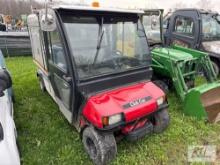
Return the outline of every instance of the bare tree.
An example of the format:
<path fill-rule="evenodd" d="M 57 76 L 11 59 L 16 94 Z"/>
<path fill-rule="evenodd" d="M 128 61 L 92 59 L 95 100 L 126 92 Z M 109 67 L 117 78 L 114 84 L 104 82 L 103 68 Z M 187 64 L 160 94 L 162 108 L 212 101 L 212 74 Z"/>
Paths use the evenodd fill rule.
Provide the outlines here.
<path fill-rule="evenodd" d="M 212 1 L 208 0 L 201 0 L 197 2 L 195 6 L 197 6 L 199 8 L 209 10 L 213 9 L 215 6 Z"/>
<path fill-rule="evenodd" d="M 171 7 L 174 9 L 187 8 L 188 6 L 188 5 L 182 2 L 179 2 L 175 4 Z"/>
<path fill-rule="evenodd" d="M 12 15 L 14 17 L 18 17 L 22 14 L 29 14 L 31 11 L 31 5 L 35 8 L 41 8 L 42 6 L 43 5 L 34 0 L 30 1 L 24 0 L 0 0 L 0 7 L 1 5 L 0 12 L 1 14 L 10 15 Z"/>

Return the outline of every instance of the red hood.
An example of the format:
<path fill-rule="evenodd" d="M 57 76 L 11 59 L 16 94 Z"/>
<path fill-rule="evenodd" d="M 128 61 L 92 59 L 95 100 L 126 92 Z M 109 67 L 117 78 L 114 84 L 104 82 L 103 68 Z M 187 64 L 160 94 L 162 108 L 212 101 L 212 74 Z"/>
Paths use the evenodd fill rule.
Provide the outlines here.
<path fill-rule="evenodd" d="M 151 82 L 142 82 L 137 84 L 112 90 L 113 91 L 107 91 L 94 96 L 91 96 L 88 100 L 83 110 L 83 114 L 87 119 L 89 121 L 96 126 L 100 128 L 102 128 L 102 117 L 109 116 L 120 113 L 124 113 L 126 123 L 135 120 L 139 118 L 147 115 L 157 110 L 158 106 L 157 105 L 156 100 L 164 95 L 163 91 Z M 145 101 L 141 102 L 143 103 L 138 103 L 138 105 L 135 105 L 135 102 L 139 101 L 140 99 Z"/>

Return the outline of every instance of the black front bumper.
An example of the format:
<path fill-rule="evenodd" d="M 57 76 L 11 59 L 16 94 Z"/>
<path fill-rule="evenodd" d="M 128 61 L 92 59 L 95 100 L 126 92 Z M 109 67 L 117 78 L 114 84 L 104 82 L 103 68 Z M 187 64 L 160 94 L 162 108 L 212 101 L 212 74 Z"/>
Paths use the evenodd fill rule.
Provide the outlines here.
<path fill-rule="evenodd" d="M 153 127 L 152 123 L 148 122 L 149 123 L 145 124 L 146 125 L 142 127 L 131 132 L 126 135 L 126 139 L 130 141 L 136 141 L 146 136 L 147 135 L 151 134 L 153 131 Z"/>

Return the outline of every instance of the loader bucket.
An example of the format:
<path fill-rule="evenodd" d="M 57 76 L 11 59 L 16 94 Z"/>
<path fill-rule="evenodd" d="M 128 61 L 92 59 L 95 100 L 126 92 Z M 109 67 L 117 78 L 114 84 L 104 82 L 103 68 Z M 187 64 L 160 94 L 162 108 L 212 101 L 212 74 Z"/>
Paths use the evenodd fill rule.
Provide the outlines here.
<path fill-rule="evenodd" d="M 184 113 L 187 115 L 194 116 L 200 119 L 205 119 L 209 121 L 211 123 L 216 123 L 220 121 L 220 83 L 216 83 L 205 84 L 198 87 L 193 88 L 187 92 L 184 102 Z"/>

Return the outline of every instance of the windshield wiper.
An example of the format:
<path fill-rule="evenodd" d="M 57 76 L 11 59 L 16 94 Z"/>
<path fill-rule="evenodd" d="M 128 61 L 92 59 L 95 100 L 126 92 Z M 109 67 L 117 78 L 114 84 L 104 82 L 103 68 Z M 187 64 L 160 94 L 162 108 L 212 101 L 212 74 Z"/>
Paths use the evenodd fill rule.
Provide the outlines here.
<path fill-rule="evenodd" d="M 94 66 L 97 60 L 101 46 L 102 40 L 103 40 L 104 32 L 105 32 L 103 28 L 103 21 L 104 21 L 102 16 L 101 26 L 100 24 L 100 30 L 98 43 L 96 48 L 96 52 L 94 60 L 92 64 L 92 66 Z"/>
<path fill-rule="evenodd" d="M 218 18 L 219 15 L 216 13 L 217 14 L 213 14 L 212 17 L 212 18 L 216 20 L 218 24 L 220 24 L 220 20 Z"/>

